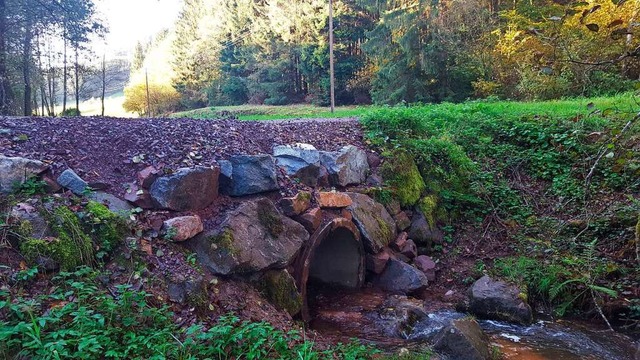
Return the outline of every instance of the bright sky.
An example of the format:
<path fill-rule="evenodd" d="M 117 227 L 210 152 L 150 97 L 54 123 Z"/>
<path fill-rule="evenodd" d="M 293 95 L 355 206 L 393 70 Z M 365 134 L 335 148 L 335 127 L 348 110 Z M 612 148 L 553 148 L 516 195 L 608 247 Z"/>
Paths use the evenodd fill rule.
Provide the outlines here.
<path fill-rule="evenodd" d="M 170 27 L 176 19 L 179 13 L 182 2 L 182 0 L 97 0 L 96 3 L 101 17 L 105 19 L 109 29 L 109 33 L 106 37 L 107 45 L 110 51 L 126 50 L 128 51 L 132 50 L 137 42 L 146 40 L 161 30 Z"/>

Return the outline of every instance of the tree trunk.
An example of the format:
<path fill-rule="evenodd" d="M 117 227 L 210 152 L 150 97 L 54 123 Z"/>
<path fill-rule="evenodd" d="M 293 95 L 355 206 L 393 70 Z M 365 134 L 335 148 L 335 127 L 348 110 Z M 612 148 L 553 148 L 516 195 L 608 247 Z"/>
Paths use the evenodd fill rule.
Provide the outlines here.
<path fill-rule="evenodd" d="M 0 0 L 0 115 L 10 115 L 10 93 L 11 91 L 8 82 L 6 58 L 6 32 L 7 28 L 6 21 L 6 0 Z"/>
<path fill-rule="evenodd" d="M 48 112 L 49 116 L 55 116 L 56 92 L 55 84 L 56 76 L 56 71 L 51 62 L 52 59 L 51 46 L 49 46 L 48 65 L 49 69 L 48 78 L 50 105 Z"/>
<path fill-rule="evenodd" d="M 106 58 L 105 60 L 106 55 L 104 54 L 103 53 L 102 66 L 102 82 L 101 103 L 101 116 L 105 116 L 105 102 L 106 82 Z"/>
<path fill-rule="evenodd" d="M 42 50 L 41 48 L 42 44 L 40 40 L 40 35 L 38 35 L 36 40 L 37 46 L 37 55 L 39 78 L 40 78 L 39 85 L 40 96 L 41 106 L 41 115 L 43 116 L 48 113 L 48 110 L 45 114 L 45 104 L 47 109 L 49 108 L 46 96 L 46 80 L 45 76 L 46 76 L 43 66 L 42 55 Z"/>
<path fill-rule="evenodd" d="M 79 111 L 79 96 L 80 92 L 79 85 L 79 70 L 78 51 L 78 46 L 76 43 L 75 48 L 75 61 L 74 65 L 75 79 L 75 106 L 77 111 Z"/>
<path fill-rule="evenodd" d="M 68 75 L 67 58 L 67 41 L 66 22 L 62 25 L 64 26 L 63 41 L 63 95 L 63 99 L 62 110 L 63 114 L 66 110 L 67 96 L 67 79 Z"/>
<path fill-rule="evenodd" d="M 23 114 L 29 117 L 32 113 L 32 91 L 30 75 L 31 50 L 32 44 L 32 19 L 28 9 L 25 13 L 26 19 L 24 33 L 23 45 L 22 64 L 24 88 L 24 103 Z"/>

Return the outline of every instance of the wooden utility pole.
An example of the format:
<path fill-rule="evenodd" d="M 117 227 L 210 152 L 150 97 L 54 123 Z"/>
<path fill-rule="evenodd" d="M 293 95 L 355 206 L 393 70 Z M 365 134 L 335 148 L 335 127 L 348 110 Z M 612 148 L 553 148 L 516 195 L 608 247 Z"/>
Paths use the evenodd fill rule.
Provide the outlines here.
<path fill-rule="evenodd" d="M 149 117 L 151 116 L 150 111 L 150 99 L 149 90 L 148 73 L 146 68 L 145 67 L 145 72 L 146 90 L 147 108 L 147 117 Z"/>
<path fill-rule="evenodd" d="M 335 84 L 334 61 L 334 44 L 333 21 L 333 0 L 329 0 L 329 35 L 330 69 L 330 95 L 331 109 L 331 113 L 334 113 L 335 109 Z"/>

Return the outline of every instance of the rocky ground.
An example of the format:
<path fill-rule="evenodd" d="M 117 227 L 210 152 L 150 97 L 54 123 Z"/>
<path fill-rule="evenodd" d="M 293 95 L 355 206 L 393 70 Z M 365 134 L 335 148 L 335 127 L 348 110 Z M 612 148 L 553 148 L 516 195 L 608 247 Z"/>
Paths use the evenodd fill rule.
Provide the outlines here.
<path fill-rule="evenodd" d="M 232 155 L 245 154 L 271 153 L 273 146 L 300 142 L 311 144 L 320 150 L 332 151 L 346 145 L 364 147 L 362 131 L 355 118 L 333 119 L 314 119 L 254 122 L 230 120 L 160 119 L 128 119 L 93 117 L 71 118 L 0 118 L 0 147 L 2 154 L 9 157 L 17 156 L 49 162 L 55 176 L 67 168 L 71 168 L 86 181 L 105 186 L 112 194 L 121 195 L 127 190 L 123 185 L 135 179 L 137 172 L 150 165 L 157 167 L 174 169 L 197 165 L 209 166 Z"/>

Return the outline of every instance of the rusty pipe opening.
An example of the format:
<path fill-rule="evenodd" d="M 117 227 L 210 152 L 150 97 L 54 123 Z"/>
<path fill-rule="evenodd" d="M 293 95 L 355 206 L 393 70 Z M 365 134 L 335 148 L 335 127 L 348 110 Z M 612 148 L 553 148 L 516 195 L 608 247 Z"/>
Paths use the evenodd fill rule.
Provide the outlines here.
<path fill-rule="evenodd" d="M 310 281 L 334 287 L 351 288 L 360 288 L 364 282 L 365 270 L 365 253 L 358 229 L 353 222 L 344 218 L 337 218 L 332 220 L 313 234 L 307 245 L 300 254 L 295 263 L 295 275 L 296 283 L 303 299 L 302 319 L 309 322 L 311 318 L 309 310 L 308 287 Z"/>

